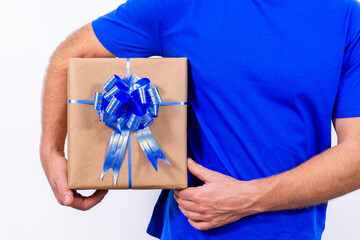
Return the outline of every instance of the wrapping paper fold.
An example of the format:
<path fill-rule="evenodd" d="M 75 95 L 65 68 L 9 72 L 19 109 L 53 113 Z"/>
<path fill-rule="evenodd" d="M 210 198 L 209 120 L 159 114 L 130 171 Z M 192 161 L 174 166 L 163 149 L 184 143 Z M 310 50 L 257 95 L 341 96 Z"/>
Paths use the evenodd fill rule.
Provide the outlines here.
<path fill-rule="evenodd" d="M 114 186 L 112 168 L 108 171 L 101 181 L 100 178 L 108 148 L 109 140 L 112 134 L 112 130 L 99 121 L 98 113 L 93 109 L 93 105 L 89 104 L 68 103 L 68 175 L 69 187 L 73 189 L 128 189 L 131 181 L 130 189 L 179 189 L 187 187 L 187 167 L 186 163 L 187 155 L 187 105 L 179 105 L 160 106 L 157 117 L 149 127 L 154 137 L 170 164 L 158 159 L 158 171 L 155 170 L 138 143 L 133 131 L 130 132 L 131 158 L 128 157 L 128 148 L 125 149 L 125 153 L 122 161 L 118 178 Z M 187 102 L 188 66 L 186 58 L 130 58 L 130 73 L 149 79 L 153 85 L 157 87 L 163 102 Z M 73 58 L 69 60 L 68 85 L 68 99 L 87 100 L 94 100 L 94 92 L 103 92 L 103 84 L 115 74 L 119 76 L 127 77 L 126 58 Z"/>

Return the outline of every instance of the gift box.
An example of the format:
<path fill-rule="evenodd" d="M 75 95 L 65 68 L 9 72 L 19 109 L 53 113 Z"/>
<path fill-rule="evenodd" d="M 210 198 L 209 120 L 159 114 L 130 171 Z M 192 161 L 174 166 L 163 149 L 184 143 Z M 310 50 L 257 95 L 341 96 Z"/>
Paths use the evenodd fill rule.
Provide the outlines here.
<path fill-rule="evenodd" d="M 187 96 L 188 66 L 186 58 L 69 58 L 68 83 L 67 133 L 68 181 L 70 189 L 179 189 L 187 187 Z"/>

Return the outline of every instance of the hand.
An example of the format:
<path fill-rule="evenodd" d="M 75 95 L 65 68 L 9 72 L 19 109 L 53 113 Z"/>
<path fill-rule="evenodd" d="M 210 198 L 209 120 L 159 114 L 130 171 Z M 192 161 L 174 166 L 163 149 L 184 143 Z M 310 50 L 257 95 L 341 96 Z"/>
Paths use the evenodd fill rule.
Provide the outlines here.
<path fill-rule="evenodd" d="M 204 185 L 196 187 L 190 187 L 180 190 L 174 190 L 174 196 L 182 213 L 187 217 L 190 224 L 195 228 L 199 230 L 206 230 L 222 226 L 235 221 L 243 217 L 257 213 L 262 211 L 257 205 L 260 194 L 258 185 L 256 181 L 240 181 L 236 179 L 218 172 L 210 170 L 196 163 L 189 158 L 188 161 L 188 168 L 190 172 L 206 183 Z"/>
<path fill-rule="evenodd" d="M 70 190 L 68 186 L 67 177 L 67 161 L 64 156 L 59 153 L 53 153 L 55 154 L 44 156 L 47 154 L 42 154 L 42 162 L 44 170 L 53 192 L 57 200 L 61 205 L 70 206 L 76 209 L 85 211 L 93 207 L 101 201 L 107 193 L 107 190 L 99 190 L 95 191 L 92 195 L 88 197 L 84 197 L 80 194 L 75 191 Z"/>

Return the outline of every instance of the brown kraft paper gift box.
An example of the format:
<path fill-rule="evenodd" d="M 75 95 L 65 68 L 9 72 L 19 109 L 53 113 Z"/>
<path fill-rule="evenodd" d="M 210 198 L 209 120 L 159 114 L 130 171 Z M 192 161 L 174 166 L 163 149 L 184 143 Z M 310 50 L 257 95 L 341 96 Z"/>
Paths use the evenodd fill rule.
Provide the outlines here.
<path fill-rule="evenodd" d="M 68 147 L 68 180 L 70 189 L 129 189 L 128 147 L 126 147 L 116 185 L 113 182 L 113 172 L 111 168 L 101 181 L 100 177 L 103 167 L 112 130 L 99 120 L 98 112 L 93 109 L 93 105 L 88 104 L 68 103 L 67 135 Z M 153 167 L 142 150 L 132 130 L 130 131 L 131 153 L 131 180 L 133 189 L 178 189 L 187 188 L 187 105 L 172 105 L 170 106 L 160 106 L 158 116 L 149 127 L 160 148 L 169 161 L 170 165 L 161 159 L 157 160 L 158 168 L 157 172 Z M 158 88 L 162 102 L 187 102 L 187 95 L 188 67 L 186 58 L 130 58 L 130 75 L 135 74 L 141 77 L 149 78 L 152 84 Z M 68 99 L 83 100 L 93 100 L 95 92 L 105 92 L 102 85 L 115 74 L 126 78 L 126 58 L 73 58 L 69 60 L 68 83 Z"/>

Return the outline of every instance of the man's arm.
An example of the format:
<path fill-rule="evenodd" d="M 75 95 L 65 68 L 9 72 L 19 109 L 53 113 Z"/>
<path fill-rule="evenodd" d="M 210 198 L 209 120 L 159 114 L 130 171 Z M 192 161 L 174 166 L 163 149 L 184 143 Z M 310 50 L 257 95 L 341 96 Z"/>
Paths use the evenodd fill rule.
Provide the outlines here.
<path fill-rule="evenodd" d="M 334 119 L 334 125 L 338 138 L 338 144 L 320 154 L 315 156 L 301 165 L 291 170 L 269 178 L 261 180 L 268 190 L 261 201 L 263 210 L 270 211 L 304 207 L 325 202 L 360 188 L 360 117 L 353 118 L 342 118 Z"/>
<path fill-rule="evenodd" d="M 42 118 L 42 134 L 40 152 L 42 165 L 46 174 L 48 180 L 56 198 L 60 204 L 70 206 L 82 210 L 87 210 L 100 202 L 105 195 L 107 191 L 96 191 L 91 197 L 83 197 L 79 194 L 68 189 L 67 174 L 67 161 L 64 156 L 64 145 L 66 136 L 67 118 L 67 81 L 68 59 L 74 57 L 88 58 L 93 57 L 116 57 L 105 49 L 98 40 L 93 31 L 91 22 L 71 35 L 63 42 L 58 47 L 51 58 L 45 79 L 43 95 Z"/>
<path fill-rule="evenodd" d="M 338 136 L 338 145 L 331 148 L 317 155 L 295 168 L 277 175 L 251 181 L 239 181 L 233 178 L 205 168 L 189 160 L 188 168 L 196 176 L 205 181 L 203 186 L 181 190 L 175 190 L 175 198 L 179 204 L 179 208 L 188 218 L 191 225 L 200 230 L 218 227 L 237 220 L 245 216 L 261 212 L 300 208 L 322 203 L 360 188 L 360 117 L 334 119 L 334 126 Z"/>

